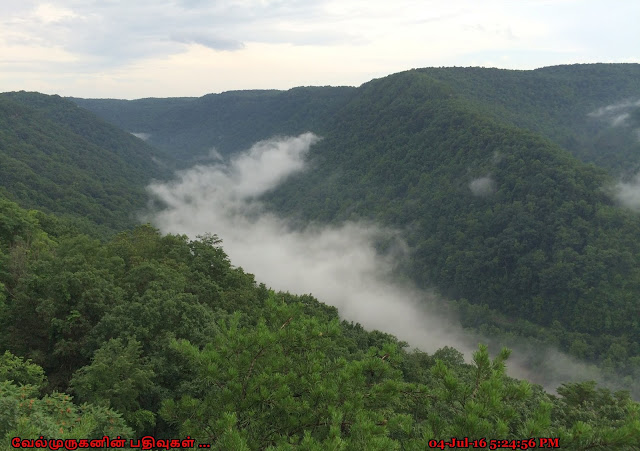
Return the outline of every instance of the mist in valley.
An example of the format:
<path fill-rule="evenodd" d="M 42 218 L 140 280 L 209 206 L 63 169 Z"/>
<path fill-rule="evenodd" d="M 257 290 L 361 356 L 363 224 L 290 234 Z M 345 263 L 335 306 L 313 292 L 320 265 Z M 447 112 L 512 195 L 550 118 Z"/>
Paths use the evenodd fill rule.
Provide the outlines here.
<path fill-rule="evenodd" d="M 616 134 L 631 134 L 640 143 L 640 99 L 627 100 L 607 105 L 599 108 L 588 114 L 589 117 L 594 118 L 608 126 L 616 129 Z M 605 188 L 611 197 L 622 207 L 632 210 L 636 212 L 640 211 L 640 173 L 626 173 L 614 184 Z"/>
<path fill-rule="evenodd" d="M 288 221 L 267 210 L 259 198 L 285 181 L 290 175 L 309 169 L 305 162 L 312 146 L 321 139 L 310 132 L 296 137 L 275 138 L 257 143 L 245 152 L 238 153 L 225 160 L 217 158 L 211 163 L 198 165 L 177 173 L 172 181 L 151 183 L 147 189 L 157 207 L 145 217 L 165 233 L 186 234 L 192 238 L 207 233 L 217 234 L 223 241 L 222 245 L 232 263 L 255 275 L 257 280 L 276 290 L 288 291 L 297 294 L 311 294 L 322 302 L 337 307 L 343 319 L 360 323 L 367 329 L 377 329 L 394 335 L 412 346 L 431 353 L 445 346 L 451 346 L 463 353 L 468 363 L 479 342 L 489 343 L 492 349 L 498 350 L 504 343 L 466 331 L 456 319 L 437 306 L 445 302 L 433 293 L 420 291 L 406 283 L 400 283 L 393 275 L 395 268 L 410 252 L 398 231 L 363 221 L 351 221 L 336 225 L 309 223 L 303 228 L 294 228 Z M 540 384 L 551 392 L 563 382 L 593 379 L 602 382 L 602 375 L 596 367 L 581 362 L 555 349 L 530 343 L 520 338 L 507 344 L 515 351 L 507 364 L 508 374 Z M 493 180 L 488 176 L 473 181 L 469 187 L 476 195 L 487 196 L 495 189 Z M 385 255 L 376 250 L 376 243 L 383 239 L 394 243 Z"/>

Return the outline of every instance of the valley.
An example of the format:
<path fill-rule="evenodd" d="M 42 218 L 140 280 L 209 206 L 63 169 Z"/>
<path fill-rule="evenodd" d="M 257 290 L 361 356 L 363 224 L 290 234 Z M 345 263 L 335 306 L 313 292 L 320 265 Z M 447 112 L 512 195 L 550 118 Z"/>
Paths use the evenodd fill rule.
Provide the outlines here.
<path fill-rule="evenodd" d="M 640 192 L 640 64 L 591 64 L 548 67 L 529 71 L 470 68 L 419 68 L 375 79 L 356 87 L 302 87 L 289 90 L 236 91 L 193 97 L 129 100 L 65 98 L 24 91 L 0 94 L 0 351 L 0 398 L 9 413 L 0 415 L 0 436 L 53 434 L 59 428 L 62 437 L 96 434 L 190 436 L 223 449 L 327 449 L 424 449 L 429 439 L 470 436 L 500 438 L 557 437 L 567 449 L 636 449 L 640 444 L 640 223 L 636 199 Z"/>

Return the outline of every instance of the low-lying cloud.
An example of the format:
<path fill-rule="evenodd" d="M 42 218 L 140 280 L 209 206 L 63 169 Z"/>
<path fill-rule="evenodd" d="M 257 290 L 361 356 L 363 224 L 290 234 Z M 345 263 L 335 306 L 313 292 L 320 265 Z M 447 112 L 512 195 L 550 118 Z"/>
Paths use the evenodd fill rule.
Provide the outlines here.
<path fill-rule="evenodd" d="M 256 279 L 278 290 L 284 290 L 300 294 L 311 293 L 323 302 L 338 307 L 342 318 L 360 323 L 365 327 L 390 333 L 430 353 L 444 346 L 454 346 L 469 357 L 476 345 L 464 337 L 460 327 L 441 317 L 434 317 L 425 312 L 424 299 L 428 295 L 391 281 L 397 255 L 403 252 L 402 242 L 394 231 L 363 222 L 349 222 L 333 226 L 308 225 L 302 229 L 293 229 L 288 222 L 266 211 L 258 197 L 274 188 L 292 174 L 304 170 L 304 160 L 310 147 L 320 139 L 310 132 L 297 137 L 277 139 L 257 143 L 249 151 L 237 155 L 227 162 L 199 166 L 178 173 L 174 181 L 167 183 L 154 183 L 148 187 L 149 193 L 165 207 L 151 217 L 152 221 L 165 233 L 184 233 L 192 237 L 206 233 L 214 233 L 223 239 L 223 246 L 233 263 L 256 275 Z M 382 238 L 396 240 L 395 255 L 382 255 L 376 251 L 375 243 Z"/>
<path fill-rule="evenodd" d="M 618 182 L 613 189 L 613 196 L 619 204 L 634 211 L 640 211 L 640 174 L 637 174 L 631 181 L 625 182 Z"/>
<path fill-rule="evenodd" d="M 489 176 L 484 176 L 473 180 L 469 183 L 469 187 L 471 191 L 474 196 L 482 197 L 486 197 L 491 195 L 496 192 L 496 184 L 494 180 Z"/>
<path fill-rule="evenodd" d="M 435 296 L 394 280 L 392 274 L 400 259 L 407 251 L 398 233 L 371 223 L 352 221 L 333 226 L 310 224 L 301 229 L 292 227 L 287 221 L 267 211 L 259 199 L 261 195 L 273 189 L 294 173 L 306 170 L 305 158 L 319 138 L 310 132 L 296 137 L 274 139 L 257 143 L 252 148 L 229 159 L 179 172 L 173 181 L 152 184 L 147 188 L 150 194 L 163 208 L 147 217 L 165 233 L 187 234 L 192 237 L 207 233 L 217 234 L 223 241 L 223 246 L 233 263 L 254 274 L 257 280 L 276 289 L 300 294 L 311 293 L 323 302 L 337 307 L 343 319 L 361 323 L 366 329 L 376 329 L 390 333 L 428 353 L 446 346 L 455 347 L 469 359 L 479 341 L 491 343 L 493 348 L 499 348 L 502 344 L 464 331 L 458 322 L 444 314 L 441 302 Z M 513 343 L 514 357 L 508 364 L 508 373 L 515 377 L 523 377 L 553 390 L 559 383 L 597 374 L 565 355 L 549 348 L 532 350 L 525 344 Z M 469 188 L 481 195 L 492 192 L 493 182 L 488 176 L 472 181 Z M 381 255 L 374 246 L 381 238 L 396 243 L 392 252 Z M 543 354 L 551 369 L 532 368 L 531 360 Z"/>
<path fill-rule="evenodd" d="M 541 385 L 549 392 L 554 393 L 561 384 L 588 380 L 594 380 L 599 384 L 612 390 L 630 390 L 623 381 L 614 374 L 607 374 L 595 365 L 581 360 L 565 353 L 552 346 L 529 339 L 512 336 L 504 341 L 489 337 L 478 337 L 478 340 L 489 344 L 490 348 L 496 351 L 505 345 L 513 351 L 507 363 L 507 372 L 511 377 L 528 380 Z M 637 399 L 640 393 L 633 392 L 632 396 Z"/>
<path fill-rule="evenodd" d="M 131 132 L 132 135 L 144 141 L 148 141 L 151 135 L 150 133 L 138 132 Z"/>
<path fill-rule="evenodd" d="M 599 108 L 588 114 L 588 116 L 607 121 L 612 127 L 628 126 L 628 120 L 630 116 L 630 111 L 636 108 L 640 107 L 640 99 L 638 100 L 629 100 L 609 105 Z"/>

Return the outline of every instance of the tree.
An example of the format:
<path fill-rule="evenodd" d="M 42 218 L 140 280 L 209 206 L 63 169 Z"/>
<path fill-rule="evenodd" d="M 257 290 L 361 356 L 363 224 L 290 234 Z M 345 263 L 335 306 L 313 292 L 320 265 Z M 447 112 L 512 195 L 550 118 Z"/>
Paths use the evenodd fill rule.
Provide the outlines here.
<path fill-rule="evenodd" d="M 132 436 L 133 432 L 126 424 L 119 414 L 110 409 L 99 406 L 87 404 L 80 406 L 73 403 L 69 395 L 56 392 L 42 397 L 38 394 L 44 387 L 46 380 L 41 367 L 6 352 L 0 359 L 0 449 L 10 449 L 11 438 L 16 437 L 35 439 L 42 436 L 48 439 L 85 439 L 90 437 L 115 436 Z"/>
<path fill-rule="evenodd" d="M 139 432 L 155 424 L 155 414 L 141 407 L 141 400 L 153 387 L 153 381 L 154 373 L 150 366 L 141 355 L 142 349 L 140 343 L 133 339 L 127 341 L 117 338 L 110 340 L 103 346 L 95 352 L 91 364 L 80 369 L 74 374 L 70 384 L 72 391 L 77 394 L 78 400 L 106 407 L 120 412 L 129 425 Z"/>

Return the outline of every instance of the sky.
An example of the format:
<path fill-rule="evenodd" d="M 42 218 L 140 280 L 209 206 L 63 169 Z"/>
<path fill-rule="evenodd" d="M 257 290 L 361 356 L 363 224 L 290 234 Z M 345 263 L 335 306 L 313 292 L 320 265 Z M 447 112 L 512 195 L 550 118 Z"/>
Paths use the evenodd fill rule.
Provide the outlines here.
<path fill-rule="evenodd" d="M 344 85 L 357 86 L 372 79 L 413 68 L 435 66 L 475 66 L 526 69 L 562 64 L 605 62 L 640 62 L 640 3 L 636 0 L 524 0 L 514 1 L 478 0 L 317 0 L 0 0 L 0 91 L 26 90 L 69 96 L 100 98 L 127 98 L 196 96 L 238 89 L 288 89 L 296 86 L 323 85 Z"/>

